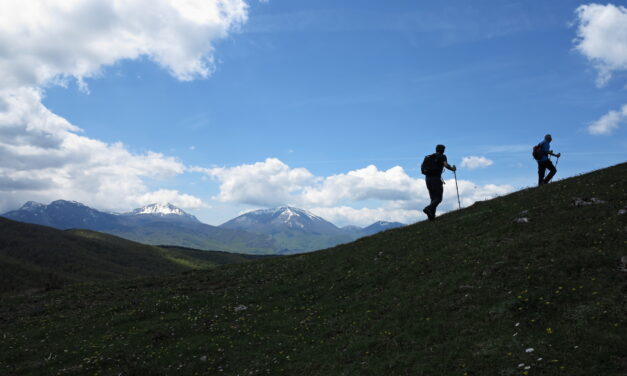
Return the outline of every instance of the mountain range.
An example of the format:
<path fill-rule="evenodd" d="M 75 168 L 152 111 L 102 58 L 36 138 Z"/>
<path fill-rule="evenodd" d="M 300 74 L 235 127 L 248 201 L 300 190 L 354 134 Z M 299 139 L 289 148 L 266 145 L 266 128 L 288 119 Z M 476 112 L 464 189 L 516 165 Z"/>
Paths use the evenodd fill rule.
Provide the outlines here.
<path fill-rule="evenodd" d="M 47 205 L 30 201 L 23 205 L 20 209 L 8 212 L 1 216 L 17 221 L 53 227 L 59 229 L 85 229 L 108 233 L 145 244 L 182 246 L 196 249 L 215 250 L 252 254 L 285 254 L 306 252 L 329 247 L 344 243 L 385 230 L 404 225 L 396 222 L 377 222 L 365 228 L 354 226 L 339 228 L 333 224 L 305 210 L 292 207 L 284 207 L 258 210 L 243 214 L 219 226 L 212 226 L 201 222 L 194 216 L 171 204 L 153 204 L 121 214 L 103 212 L 74 201 L 57 200 Z"/>

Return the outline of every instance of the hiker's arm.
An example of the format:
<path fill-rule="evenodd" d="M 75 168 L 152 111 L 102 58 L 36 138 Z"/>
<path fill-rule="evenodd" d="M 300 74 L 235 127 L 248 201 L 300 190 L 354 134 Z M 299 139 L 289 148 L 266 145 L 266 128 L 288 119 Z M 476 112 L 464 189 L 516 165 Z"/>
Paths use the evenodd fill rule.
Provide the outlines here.
<path fill-rule="evenodd" d="M 452 171 L 456 171 L 456 166 L 450 166 L 445 160 L 444 165 L 447 169 L 448 169 Z"/>
<path fill-rule="evenodd" d="M 553 153 L 552 149 L 551 151 L 548 152 L 549 155 L 554 156 L 558 158 L 561 156 L 561 153 L 556 153 L 558 154 Z"/>

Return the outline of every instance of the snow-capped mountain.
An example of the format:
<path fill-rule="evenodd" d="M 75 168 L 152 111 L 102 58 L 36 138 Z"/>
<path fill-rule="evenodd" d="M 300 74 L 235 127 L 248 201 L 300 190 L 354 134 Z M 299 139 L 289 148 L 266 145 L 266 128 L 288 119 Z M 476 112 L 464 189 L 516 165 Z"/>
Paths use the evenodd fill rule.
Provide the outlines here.
<path fill-rule="evenodd" d="M 70 229 L 74 228 L 91 229 L 93 230 L 105 227 L 109 227 L 117 221 L 116 216 L 93 209 L 75 201 L 57 200 L 47 205 L 30 201 L 24 204 L 20 209 L 3 214 L 4 217 L 18 221 L 54 227 L 61 229 Z"/>
<path fill-rule="evenodd" d="M 236 229 L 267 236 L 274 241 L 282 251 L 279 253 L 295 253 L 304 252 L 327 248 L 341 243 L 348 242 L 357 238 L 346 233 L 331 223 L 305 210 L 292 207 L 277 207 L 279 208 L 264 209 L 248 212 L 220 225 L 221 228 Z"/>
<path fill-rule="evenodd" d="M 87 229 L 109 233 L 132 240 L 149 244 L 176 245 L 200 249 L 229 251 L 249 253 L 291 253 L 304 252 L 326 248 L 394 227 L 403 226 L 399 223 L 380 221 L 364 229 L 352 225 L 340 229 L 333 224 L 305 210 L 292 207 L 283 207 L 253 211 L 237 217 L 217 227 L 202 223 L 197 218 L 170 204 L 152 204 L 124 214 L 107 213 L 93 209 L 75 201 L 57 200 L 47 205 L 30 201 L 26 203 L 19 209 L 3 214 L 4 217 L 18 221 L 54 227 L 60 229 Z"/>
<path fill-rule="evenodd" d="M 136 209 L 131 212 L 123 214 L 125 216 L 135 216 L 145 218 L 156 219 L 179 220 L 186 221 L 199 222 L 196 217 L 185 212 L 181 209 L 169 203 L 163 204 L 156 203 Z"/>
<path fill-rule="evenodd" d="M 27 201 L 19 210 L 31 212 L 36 212 L 41 210 L 46 205 L 32 201 Z"/>
<path fill-rule="evenodd" d="M 243 214 L 221 225 L 222 228 L 241 229 L 251 232 L 266 234 L 271 234 L 288 230 L 294 230 L 305 233 L 332 235 L 341 234 L 341 230 L 331 223 L 305 210 L 287 206 L 275 208 L 257 210 Z"/>
<path fill-rule="evenodd" d="M 114 214 L 102 212 L 88 207 L 78 202 L 59 200 L 47 205 L 32 202 L 28 202 L 19 209 L 3 214 L 7 218 L 22 222 L 38 224 L 61 229 L 86 229 L 108 233 L 139 242 L 158 245 L 175 245 L 199 249 L 227 251 L 249 253 L 272 253 L 280 249 L 272 240 L 263 235 L 253 234 L 238 230 L 223 229 L 200 222 L 193 216 L 170 204 L 160 205 L 156 204 L 137 209 L 125 214 Z"/>

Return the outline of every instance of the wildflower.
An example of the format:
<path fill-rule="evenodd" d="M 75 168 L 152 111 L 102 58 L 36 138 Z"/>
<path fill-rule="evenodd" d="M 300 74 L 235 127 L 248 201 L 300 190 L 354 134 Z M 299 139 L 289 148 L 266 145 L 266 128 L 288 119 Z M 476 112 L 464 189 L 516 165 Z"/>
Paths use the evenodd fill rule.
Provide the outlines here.
<path fill-rule="evenodd" d="M 528 348 L 524 351 L 527 353 L 531 353 L 535 351 L 534 348 Z"/>
<path fill-rule="evenodd" d="M 546 328 L 546 332 L 549 334 L 553 334 L 553 329 L 551 328 Z"/>

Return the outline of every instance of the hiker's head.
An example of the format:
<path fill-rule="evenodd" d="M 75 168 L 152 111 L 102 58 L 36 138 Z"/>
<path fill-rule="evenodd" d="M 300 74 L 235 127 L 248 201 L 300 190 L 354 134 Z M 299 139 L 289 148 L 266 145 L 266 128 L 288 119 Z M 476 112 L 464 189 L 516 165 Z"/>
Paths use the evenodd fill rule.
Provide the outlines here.
<path fill-rule="evenodd" d="M 445 149 L 445 146 L 441 144 L 438 144 L 435 149 L 437 153 L 444 153 Z"/>
<path fill-rule="evenodd" d="M 544 139 L 549 142 L 553 141 L 552 140 L 552 136 L 550 134 L 546 134 Z"/>

